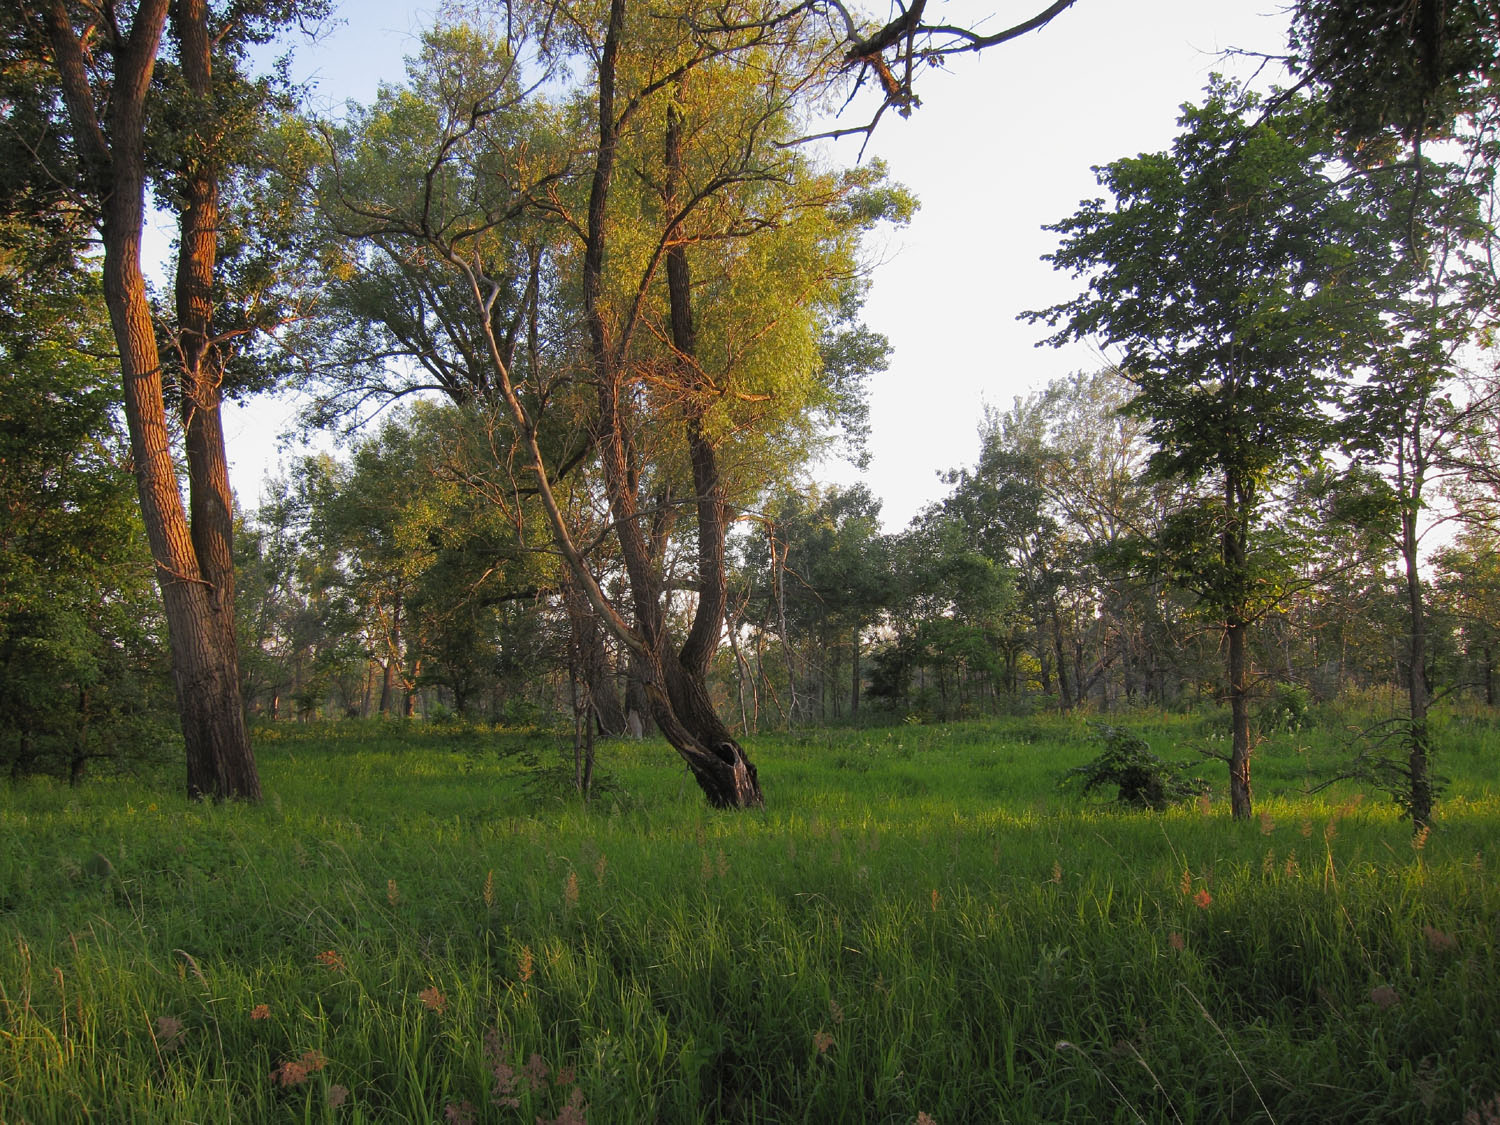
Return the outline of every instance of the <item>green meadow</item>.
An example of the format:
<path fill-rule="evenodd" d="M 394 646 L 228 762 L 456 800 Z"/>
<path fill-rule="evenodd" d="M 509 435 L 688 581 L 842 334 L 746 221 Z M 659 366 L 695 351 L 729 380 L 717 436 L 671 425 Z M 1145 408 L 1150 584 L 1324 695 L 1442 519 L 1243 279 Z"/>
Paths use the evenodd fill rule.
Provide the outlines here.
<path fill-rule="evenodd" d="M 1099 752 L 1086 721 L 1059 717 L 755 737 L 749 744 L 768 794 L 763 813 L 713 812 L 663 742 L 600 744 L 601 791 L 588 807 L 569 794 L 561 734 L 394 725 L 278 726 L 256 737 L 267 800 L 257 806 L 188 804 L 174 774 L 94 781 L 76 789 L 39 780 L 0 789 L 0 1122 L 78 1122 L 1091 1122 L 1500 1122 L 1500 722 L 1475 712 L 1441 719 L 1439 771 L 1450 779 L 1432 832 L 1416 839 L 1388 800 L 1352 781 L 1307 794 L 1352 752 L 1339 715 L 1313 730 L 1265 738 L 1257 752 L 1257 819 L 1231 821 L 1218 762 L 1204 765 L 1214 796 L 1162 814 L 1123 812 L 1057 788 L 1061 774 Z M 1168 759 L 1218 745 L 1214 718 L 1148 715 L 1125 721 Z"/>

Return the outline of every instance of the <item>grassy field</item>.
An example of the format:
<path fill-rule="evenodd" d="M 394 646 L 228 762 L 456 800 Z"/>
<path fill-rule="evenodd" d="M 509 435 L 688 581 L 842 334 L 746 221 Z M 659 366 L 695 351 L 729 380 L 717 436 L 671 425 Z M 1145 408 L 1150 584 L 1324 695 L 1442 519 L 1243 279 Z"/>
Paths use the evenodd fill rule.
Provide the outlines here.
<path fill-rule="evenodd" d="M 257 744 L 267 801 L 256 807 L 189 805 L 173 778 L 0 788 L 0 1122 L 28 1122 L 935 1122 L 1500 1121 L 1500 721 L 1455 715 L 1440 724 L 1441 771 L 1451 779 L 1434 831 L 1416 841 L 1389 803 L 1348 783 L 1310 798 L 1301 791 L 1349 753 L 1331 717 L 1321 731 L 1270 738 L 1257 751 L 1257 820 L 1232 823 L 1223 797 L 1161 815 L 1119 813 L 1056 791 L 1058 776 L 1098 751 L 1083 720 L 1054 718 L 759 737 L 752 744 L 770 804 L 763 814 L 713 813 L 663 743 L 601 745 L 608 789 L 587 809 L 536 767 L 560 763 L 565 743 L 552 735 L 371 725 L 263 730 Z M 1218 739 L 1212 718 L 1153 716 L 1131 723 L 1167 758 Z M 1221 765 L 1203 771 L 1222 790 Z"/>

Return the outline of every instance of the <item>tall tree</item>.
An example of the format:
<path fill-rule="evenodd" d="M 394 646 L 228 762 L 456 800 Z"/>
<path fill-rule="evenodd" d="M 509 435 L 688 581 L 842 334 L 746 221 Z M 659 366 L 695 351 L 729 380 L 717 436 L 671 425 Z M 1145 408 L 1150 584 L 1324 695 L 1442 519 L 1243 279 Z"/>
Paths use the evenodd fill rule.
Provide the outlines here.
<path fill-rule="evenodd" d="M 321 6 L 288 2 L 226 5 L 217 12 L 204 0 L 96 4 L 51 0 L 20 5 L 26 47 L 49 68 L 70 144 L 65 175 L 101 232 L 105 299 L 120 360 L 124 407 L 140 504 L 165 609 L 176 693 L 187 754 L 187 790 L 194 797 L 257 799 L 261 788 L 243 717 L 235 642 L 231 504 L 219 411 L 219 366 L 212 355 L 220 340 L 213 324 L 219 181 L 225 167 L 220 115 L 242 90 L 237 69 L 245 43 L 264 41 L 280 22 Z M 142 268 L 141 247 L 148 176 L 163 171 L 162 184 L 179 208 L 176 349 L 181 359 L 181 421 L 186 443 L 190 501 L 185 505 L 178 484 L 159 346 Z M 157 119 L 173 120 L 177 127 L 155 133 Z M 165 46 L 170 46 L 170 65 L 157 67 Z"/>
<path fill-rule="evenodd" d="M 1325 98 L 1348 160 L 1365 174 L 1360 186 L 1387 211 L 1397 251 L 1387 304 L 1392 316 L 1373 343 L 1368 379 L 1360 389 L 1351 418 L 1352 445 L 1386 458 L 1397 503 L 1397 546 L 1404 570 L 1406 613 L 1407 761 L 1402 786 L 1415 831 L 1429 824 L 1434 796 L 1430 777 L 1425 593 L 1419 554 L 1425 490 L 1465 420 L 1451 396 L 1462 352 L 1497 307 L 1493 244 L 1493 201 L 1499 104 L 1493 83 L 1500 72 L 1500 11 L 1484 0 L 1419 0 L 1355 5 L 1346 0 L 1300 0 L 1294 7 L 1290 42 L 1292 70 Z M 1463 157 L 1446 165 L 1431 159 L 1423 146 L 1435 140 Z"/>
<path fill-rule="evenodd" d="M 640 667 L 653 717 L 716 805 L 743 807 L 762 801 L 754 770 L 713 705 L 705 679 L 721 641 L 726 608 L 725 533 L 736 505 L 747 503 L 812 437 L 819 418 L 841 399 L 819 340 L 847 316 L 858 287 L 857 238 L 874 222 L 904 214 L 910 201 L 882 184 L 880 171 L 822 172 L 791 145 L 802 119 L 805 75 L 826 42 L 810 20 L 700 34 L 693 21 L 723 14 L 675 10 L 669 21 L 616 0 L 605 14 L 560 5 L 553 13 L 572 28 L 566 50 L 590 62 L 587 78 L 562 108 L 520 89 L 513 45 L 457 29 L 442 33 L 420 79 L 439 96 L 421 102 L 394 92 L 355 136 L 339 142 L 337 172 L 347 230 L 436 256 L 471 287 L 470 320 L 485 366 L 469 378 L 511 418 L 510 458 L 521 467 L 577 590 Z M 622 602 L 596 564 L 588 531 L 571 520 L 557 436 L 583 436 L 625 582 Z M 580 148 L 518 145 L 516 124 L 561 117 L 590 125 Z M 691 533 L 690 622 L 681 636 L 672 629 L 678 582 L 668 567 L 667 545 Z M 395 114 L 427 111 L 426 148 L 413 154 L 410 131 L 392 128 Z M 381 181 L 382 169 L 414 162 L 415 175 Z M 570 330 L 566 300 L 572 294 L 581 332 Z M 532 338 L 552 347 L 533 354 Z"/>
<path fill-rule="evenodd" d="M 1333 370 L 1348 339 L 1367 337 L 1379 318 L 1360 286 L 1389 254 L 1330 176 L 1335 158 L 1324 115 L 1316 105 L 1291 97 L 1264 111 L 1255 95 L 1218 80 L 1201 106 L 1186 106 L 1172 151 L 1119 160 L 1098 171 L 1114 201 L 1096 199 L 1053 228 L 1064 237 L 1050 260 L 1089 281 L 1088 293 L 1031 317 L 1065 325 L 1051 342 L 1093 337 L 1121 350 L 1120 371 L 1138 390 L 1128 409 L 1145 420 L 1156 449 L 1150 465 L 1155 476 L 1210 485 L 1165 535 L 1189 583 L 1220 623 L 1224 642 L 1225 686 L 1231 709 L 1230 798 L 1235 817 L 1251 815 L 1249 630 L 1279 590 L 1253 554 L 1261 507 L 1279 475 L 1317 458 L 1329 439 L 1327 420 Z"/>

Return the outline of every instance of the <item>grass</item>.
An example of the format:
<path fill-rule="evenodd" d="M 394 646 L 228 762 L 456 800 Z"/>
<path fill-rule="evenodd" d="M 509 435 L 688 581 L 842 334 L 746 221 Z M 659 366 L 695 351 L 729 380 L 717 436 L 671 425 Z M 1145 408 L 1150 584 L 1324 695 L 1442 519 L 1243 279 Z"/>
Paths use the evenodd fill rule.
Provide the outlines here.
<path fill-rule="evenodd" d="M 1500 886 L 1494 876 L 1500 724 L 1483 716 L 1452 716 L 1442 725 L 1442 770 L 1454 779 L 1431 836 L 1416 842 L 1390 806 L 1347 782 L 1313 798 L 1299 791 L 1348 752 L 1341 724 L 1267 740 L 1258 751 L 1257 820 L 1233 823 L 1222 800 L 1157 815 L 1119 813 L 1057 794 L 1056 778 L 1097 751 L 1082 720 L 1053 718 L 758 737 L 751 746 L 769 796 L 764 814 L 713 813 L 662 744 L 604 744 L 608 792 L 586 809 L 535 768 L 561 759 L 562 742 L 546 735 L 368 725 L 262 731 L 257 748 L 268 799 L 258 807 L 189 805 L 172 779 L 99 781 L 77 791 L 41 782 L 0 790 L 0 1121 L 760 1122 L 1239 1121 L 1500 1121 Z M 1185 758 L 1217 736 L 1211 718 L 1150 715 L 1131 722 L 1163 757 Z"/>

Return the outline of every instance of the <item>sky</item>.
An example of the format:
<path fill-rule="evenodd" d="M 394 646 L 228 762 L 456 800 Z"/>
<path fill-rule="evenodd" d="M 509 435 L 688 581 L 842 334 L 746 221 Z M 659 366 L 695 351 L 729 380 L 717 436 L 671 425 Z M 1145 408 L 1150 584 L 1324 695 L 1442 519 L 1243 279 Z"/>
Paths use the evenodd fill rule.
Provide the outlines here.
<path fill-rule="evenodd" d="M 864 320 L 894 346 L 890 367 L 871 381 L 871 462 L 862 472 L 843 462 L 819 465 L 816 478 L 843 486 L 861 480 L 882 502 L 886 530 L 899 530 L 926 504 L 946 494 L 938 474 L 977 461 L 980 424 L 987 404 L 1003 409 L 1056 378 L 1101 367 L 1108 358 L 1084 344 L 1057 349 L 1036 346 L 1045 328 L 1016 320 L 1019 313 L 1067 300 L 1078 284 L 1040 259 L 1057 241 L 1043 226 L 1071 215 L 1081 200 L 1099 195 L 1092 167 L 1170 145 L 1181 104 L 1198 99 L 1212 72 L 1245 73 L 1248 62 L 1220 57 L 1227 48 L 1277 53 L 1284 45 L 1286 20 L 1277 0 L 1080 0 L 1042 30 L 926 74 L 917 91 L 923 103 L 906 119 L 887 113 L 863 158 L 879 157 L 922 204 L 910 226 L 881 236 L 871 248 L 872 280 Z M 343 0 L 337 25 L 316 44 L 294 43 L 292 75 L 312 84 L 315 108 L 333 113 L 348 100 L 370 102 L 380 81 L 399 81 L 435 8 L 385 0 Z M 232 480 L 242 505 L 257 506 L 265 477 L 290 455 L 277 439 L 292 428 L 295 400 L 263 397 L 224 415 Z M 942 20 L 998 31 L 1044 8 L 1044 0 L 945 0 L 936 11 Z M 835 145 L 832 155 L 848 164 L 860 157 L 858 140 Z"/>

